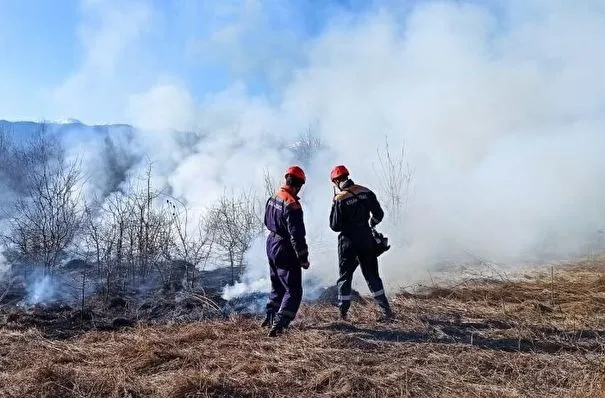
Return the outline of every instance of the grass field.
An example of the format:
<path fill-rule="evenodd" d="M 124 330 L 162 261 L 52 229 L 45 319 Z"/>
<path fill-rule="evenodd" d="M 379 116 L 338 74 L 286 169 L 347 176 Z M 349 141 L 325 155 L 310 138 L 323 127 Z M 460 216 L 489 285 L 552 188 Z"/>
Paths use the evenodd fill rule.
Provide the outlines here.
<path fill-rule="evenodd" d="M 45 338 L 37 329 L 24 329 L 13 322 L 0 324 L 0 397 L 346 397 L 605 397 L 605 260 L 599 259 L 558 266 L 551 271 L 517 276 L 513 279 L 464 279 L 451 286 L 432 284 L 412 293 L 402 292 L 392 298 L 397 320 L 388 324 L 375 323 L 377 308 L 368 298 L 353 304 L 349 323 L 337 321 L 335 308 L 325 304 L 305 304 L 290 331 L 276 339 L 266 337 L 266 330 L 259 328 L 260 319 L 236 316 L 226 321 L 212 321 L 182 325 L 142 326 L 110 332 L 89 332 L 67 339 L 56 340 Z"/>

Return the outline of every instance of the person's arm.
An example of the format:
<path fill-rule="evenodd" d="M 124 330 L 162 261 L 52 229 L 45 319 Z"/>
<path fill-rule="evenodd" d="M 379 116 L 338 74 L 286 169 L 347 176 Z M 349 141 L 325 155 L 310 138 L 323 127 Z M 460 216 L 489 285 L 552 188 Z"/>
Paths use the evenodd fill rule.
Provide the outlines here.
<path fill-rule="evenodd" d="M 269 197 L 266 202 L 265 205 L 264 220 L 264 224 L 267 229 L 269 229 L 269 222 L 268 218 L 269 212 L 269 204 L 272 199 L 272 197 Z"/>
<path fill-rule="evenodd" d="M 309 261 L 308 260 L 308 246 L 306 240 L 306 233 L 302 208 L 299 204 L 290 204 L 286 210 L 286 219 L 287 229 L 290 235 L 292 244 L 296 253 L 298 260 L 303 268 L 308 268 Z"/>
<path fill-rule="evenodd" d="M 379 224 L 383 220 L 384 216 L 384 212 L 379 201 L 373 191 L 369 191 L 367 196 L 368 198 L 369 209 L 371 213 L 370 224 L 372 228 Z"/>
<path fill-rule="evenodd" d="M 339 202 L 335 200 L 332 204 L 330 215 L 330 228 L 335 232 L 340 232 L 342 229 L 342 220 L 340 204 Z"/>

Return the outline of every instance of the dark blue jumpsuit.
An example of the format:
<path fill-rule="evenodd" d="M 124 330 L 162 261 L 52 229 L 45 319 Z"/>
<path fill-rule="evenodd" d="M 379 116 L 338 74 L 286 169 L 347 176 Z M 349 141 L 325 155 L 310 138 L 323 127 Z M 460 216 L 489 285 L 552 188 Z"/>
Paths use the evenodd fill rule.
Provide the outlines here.
<path fill-rule="evenodd" d="M 268 313 L 272 313 L 289 321 L 294 319 L 301 303 L 303 291 L 302 284 L 302 273 L 301 266 L 308 264 L 308 248 L 305 237 L 306 233 L 304 224 L 302 207 L 296 194 L 286 186 L 282 186 L 266 203 L 264 223 L 270 233 L 266 241 L 266 251 L 270 268 L 271 292 L 266 308 Z"/>

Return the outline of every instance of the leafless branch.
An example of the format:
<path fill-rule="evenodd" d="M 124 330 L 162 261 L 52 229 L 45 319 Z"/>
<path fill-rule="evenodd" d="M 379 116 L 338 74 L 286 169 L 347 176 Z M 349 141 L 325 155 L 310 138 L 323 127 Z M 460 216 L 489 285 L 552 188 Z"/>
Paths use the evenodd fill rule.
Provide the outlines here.
<path fill-rule="evenodd" d="M 221 259 L 227 263 L 231 269 L 231 284 L 235 283 L 236 271 L 239 275 L 243 271 L 245 254 L 249 249 L 254 239 L 262 233 L 262 222 L 256 199 L 252 193 L 229 194 L 225 192 L 207 214 L 205 220 L 206 230 L 211 232 L 215 237 L 215 242 Z"/>
<path fill-rule="evenodd" d="M 405 150 L 405 145 L 402 146 L 398 153 L 394 154 L 392 152 L 387 138 L 385 138 L 385 144 L 382 150 L 377 150 L 378 158 L 378 170 L 375 169 L 378 177 L 380 192 L 386 199 L 385 206 L 390 215 L 390 217 L 394 222 L 398 222 L 407 208 L 410 190 L 410 186 L 413 176 L 413 171 L 406 159 Z"/>
<path fill-rule="evenodd" d="M 322 144 L 320 137 L 317 134 L 316 129 L 312 126 L 308 126 L 306 130 L 299 135 L 297 140 L 293 148 L 294 154 L 297 161 L 304 165 L 308 165 L 314 155 L 320 150 L 321 150 Z"/>
<path fill-rule="evenodd" d="M 79 161 L 68 162 L 65 158 L 61 147 L 53 141 L 43 128 L 33 139 L 26 151 L 21 153 L 21 165 L 26 167 L 24 171 L 25 187 L 25 195 L 15 201 L 9 221 L 10 229 L 7 239 L 24 259 L 44 265 L 46 271 L 52 271 L 68 247 L 73 241 L 81 226 L 82 212 L 79 207 L 82 178 Z"/>

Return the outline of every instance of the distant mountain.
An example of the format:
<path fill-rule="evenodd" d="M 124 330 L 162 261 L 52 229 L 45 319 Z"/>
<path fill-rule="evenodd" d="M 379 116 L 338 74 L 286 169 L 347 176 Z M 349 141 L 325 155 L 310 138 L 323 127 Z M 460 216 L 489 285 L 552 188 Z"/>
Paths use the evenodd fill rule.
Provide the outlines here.
<path fill-rule="evenodd" d="M 48 128 L 50 132 L 59 136 L 68 136 L 74 133 L 83 134 L 81 133 L 96 134 L 103 136 L 107 135 L 111 131 L 132 134 L 136 128 L 126 124 L 118 124 L 96 125 L 89 126 L 75 119 L 69 119 L 64 121 L 41 122 L 27 121 L 14 121 L 0 120 L 0 132 L 5 132 L 11 135 L 21 138 L 31 137 L 42 128 Z"/>
<path fill-rule="evenodd" d="M 189 170 L 190 165 L 176 173 L 192 156 L 199 155 L 200 163 L 210 160 L 219 164 L 247 144 L 241 137 L 234 135 L 231 141 L 220 132 L 196 132 L 172 131 L 169 138 L 164 135 L 149 135 L 137 128 L 127 124 L 87 125 L 77 120 L 70 120 L 45 122 L 0 120 L 0 133 L 5 132 L 17 143 L 23 143 L 45 127 L 54 139 L 61 141 L 69 156 L 77 157 L 81 162 L 90 186 L 94 186 L 94 192 L 100 196 L 104 197 L 120 189 L 146 167 L 149 161 L 155 162 L 155 172 L 164 179 L 163 183 L 170 187 L 171 180 L 179 177 L 183 170 Z M 323 149 L 318 139 L 306 136 L 296 140 L 268 135 L 264 138 L 266 146 L 286 160 L 306 167 L 310 164 L 314 154 Z M 4 173 L 0 173 L 0 186 L 3 179 L 18 182 L 18 175 L 11 177 Z M 244 149 L 242 153 L 246 156 L 251 156 L 257 149 L 257 145 L 253 145 L 249 150 Z M 199 145 L 206 140 L 209 145 Z M 207 148 L 213 148 L 210 153 Z M 7 171 L 13 167 L 6 167 Z"/>

